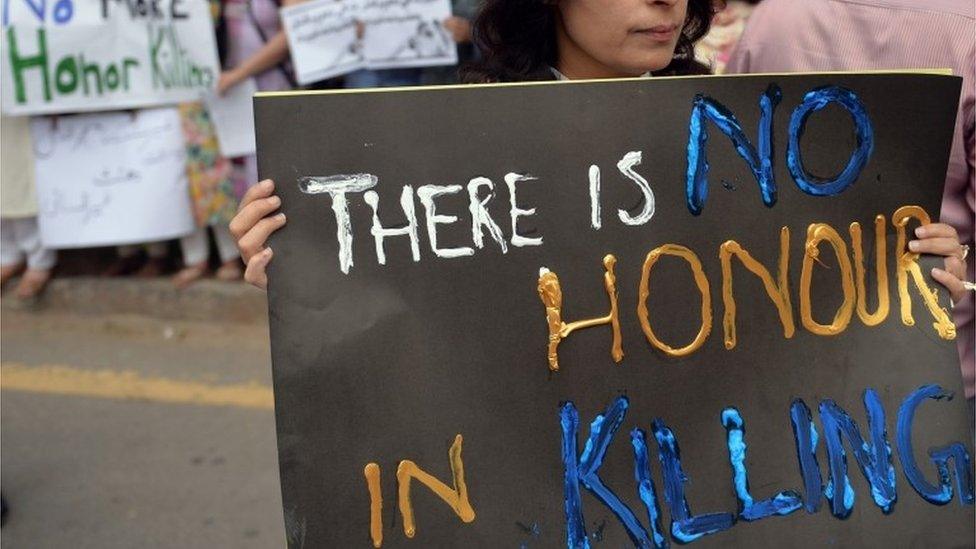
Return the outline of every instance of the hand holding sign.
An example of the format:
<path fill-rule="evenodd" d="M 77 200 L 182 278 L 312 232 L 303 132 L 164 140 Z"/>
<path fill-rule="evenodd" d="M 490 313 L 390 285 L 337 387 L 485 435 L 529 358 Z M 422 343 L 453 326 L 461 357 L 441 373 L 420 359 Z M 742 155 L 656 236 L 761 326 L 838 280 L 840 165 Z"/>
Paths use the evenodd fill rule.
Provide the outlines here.
<path fill-rule="evenodd" d="M 266 267 L 272 256 L 272 250 L 264 246 L 270 234 L 285 225 L 286 219 L 283 213 L 273 214 L 281 204 L 280 198 L 274 194 L 274 183 L 270 180 L 264 180 L 247 191 L 240 204 L 237 215 L 231 221 L 229 227 L 231 232 L 237 240 L 237 244 L 246 265 L 245 280 L 258 288 L 267 289 Z"/>

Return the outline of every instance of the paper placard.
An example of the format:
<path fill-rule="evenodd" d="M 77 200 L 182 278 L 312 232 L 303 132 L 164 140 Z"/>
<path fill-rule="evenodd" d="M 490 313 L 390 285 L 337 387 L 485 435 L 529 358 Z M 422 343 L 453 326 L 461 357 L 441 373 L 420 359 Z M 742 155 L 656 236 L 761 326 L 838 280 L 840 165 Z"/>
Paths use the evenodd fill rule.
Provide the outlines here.
<path fill-rule="evenodd" d="M 442 22 L 452 15 L 450 0 L 317 0 L 284 8 L 281 13 L 299 83 L 305 84 L 362 69 L 383 69 L 453 65 L 458 62 L 456 45 Z M 357 20 L 363 23 L 363 35 L 361 40 L 356 37 Z"/>
<path fill-rule="evenodd" d="M 255 150 L 253 105 L 253 95 L 258 91 L 254 78 L 248 78 L 230 89 L 222 96 L 215 94 L 208 95 L 205 101 L 206 107 L 214 126 L 221 153 L 224 157 L 232 158 L 254 154 Z"/>
<path fill-rule="evenodd" d="M 356 36 L 355 14 L 357 10 L 356 3 L 339 0 L 318 0 L 283 8 L 280 13 L 287 36 L 297 80 L 302 85 L 347 73 L 365 67 L 361 45 Z"/>
<path fill-rule="evenodd" d="M 62 113 L 99 110 L 111 110 L 170 104 L 196 100 L 215 86 L 220 73 L 209 6 L 207 0 L 162 0 L 151 2 L 111 2 L 107 0 L 61 0 L 57 1 L 5 0 L 3 4 L 3 44 L 0 63 L 3 111 L 8 114 Z"/>
<path fill-rule="evenodd" d="M 191 232 L 194 224 L 186 177 L 185 148 L 178 110 L 174 108 L 160 108 L 129 113 L 120 112 L 33 119 L 31 128 L 36 161 L 36 176 L 41 240 L 48 248 L 69 248 L 151 242 L 183 236 Z"/>

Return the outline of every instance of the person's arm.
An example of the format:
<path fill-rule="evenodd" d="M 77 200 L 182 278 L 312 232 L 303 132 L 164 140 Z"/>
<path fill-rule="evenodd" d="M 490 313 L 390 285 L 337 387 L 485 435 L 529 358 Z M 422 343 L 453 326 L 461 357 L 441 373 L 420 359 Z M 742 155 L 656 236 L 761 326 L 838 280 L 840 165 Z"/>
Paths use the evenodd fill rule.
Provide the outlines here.
<path fill-rule="evenodd" d="M 283 29 L 272 37 L 256 52 L 235 68 L 222 72 L 218 84 L 217 93 L 222 94 L 237 84 L 253 76 L 260 74 L 281 63 L 289 54 L 289 49 L 285 33 Z M 299 3 L 305 0 L 283 0 L 282 5 L 287 6 Z"/>

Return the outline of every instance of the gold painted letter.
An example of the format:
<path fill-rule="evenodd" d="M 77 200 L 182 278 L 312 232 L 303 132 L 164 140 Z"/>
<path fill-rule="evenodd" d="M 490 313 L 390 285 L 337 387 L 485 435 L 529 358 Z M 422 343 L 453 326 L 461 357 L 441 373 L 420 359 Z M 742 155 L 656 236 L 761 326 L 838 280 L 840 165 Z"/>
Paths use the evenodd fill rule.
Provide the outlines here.
<path fill-rule="evenodd" d="M 711 301 L 709 284 L 698 257 L 693 251 L 686 247 L 673 244 L 665 244 L 648 253 L 642 267 L 642 275 L 639 290 L 638 317 L 644 333 L 651 345 L 668 355 L 676 357 L 686 356 L 694 352 L 702 346 L 710 333 L 712 321 Z M 670 255 L 683 258 L 689 263 L 697 286 L 701 294 L 701 327 L 695 339 L 687 346 L 676 349 L 671 347 L 658 339 L 650 326 L 649 315 L 646 302 L 650 292 L 649 280 L 651 269 L 662 255 Z"/>
<path fill-rule="evenodd" d="M 800 280 L 800 308 L 802 324 L 808 331 L 820 335 L 837 335 L 845 330 L 852 317 L 856 299 L 851 261 L 848 255 L 846 244 L 834 228 L 822 223 L 814 223 L 809 226 Z M 819 243 L 825 240 L 831 245 L 839 263 L 844 301 L 836 313 L 831 324 L 827 325 L 818 323 L 812 318 L 811 291 L 813 261 L 819 262 Z"/>
<path fill-rule="evenodd" d="M 618 363 L 623 359 L 622 343 L 618 311 L 618 296 L 616 287 L 614 269 L 617 258 L 608 254 L 602 259 L 605 268 L 604 285 L 610 301 L 610 310 L 607 316 L 566 323 L 562 318 L 562 294 L 559 279 L 555 272 L 542 267 L 538 281 L 538 293 L 545 307 L 549 332 L 548 341 L 548 362 L 550 370 L 559 371 L 558 356 L 558 347 L 560 342 L 576 330 L 610 323 L 612 331 L 611 357 Z"/>
<path fill-rule="evenodd" d="M 397 469 L 398 497 L 399 508 L 402 516 L 404 533 L 409 538 L 414 538 L 416 530 L 410 494 L 411 486 L 411 480 L 415 479 L 426 486 L 451 507 L 461 520 L 467 524 L 475 520 L 475 513 L 469 502 L 465 480 L 461 454 L 462 448 L 462 436 L 458 434 L 449 450 L 449 458 L 453 479 L 453 489 L 418 467 L 413 461 L 407 460 L 401 461 Z"/>
<path fill-rule="evenodd" d="M 368 490 L 370 498 L 370 535 L 375 548 L 381 548 L 383 537 L 382 528 L 382 497 L 380 485 L 380 468 L 378 464 L 374 463 L 368 463 L 364 469 L 364 473 L 367 483 Z"/>
<path fill-rule="evenodd" d="M 898 288 L 901 305 L 900 310 L 903 323 L 908 326 L 914 326 L 915 321 L 912 315 L 911 297 L 908 291 L 908 275 L 910 274 L 926 305 L 935 320 L 933 327 L 941 338 L 952 341 L 956 336 L 955 326 L 947 311 L 938 304 L 938 293 L 936 289 L 928 287 L 923 276 L 921 269 L 917 262 L 920 255 L 907 250 L 907 242 L 906 227 L 910 219 L 915 217 L 923 226 L 931 222 L 927 213 L 920 206 L 903 206 L 895 211 L 892 221 L 897 231 L 896 268 Z"/>
<path fill-rule="evenodd" d="M 722 292 L 724 308 L 723 323 L 726 349 L 733 349 L 736 344 L 736 305 L 733 294 L 732 271 L 731 259 L 733 255 L 737 256 L 745 267 L 762 280 L 767 294 L 776 307 L 783 327 L 784 338 L 790 339 L 794 334 L 795 328 L 789 292 L 788 270 L 789 262 L 789 245 L 790 235 L 789 228 L 784 226 L 781 230 L 780 241 L 780 253 L 777 282 L 774 281 L 768 270 L 734 240 L 727 241 L 720 246 L 720 254 L 723 280 Z"/>
<path fill-rule="evenodd" d="M 872 314 L 867 311 L 867 300 L 866 277 L 863 256 L 861 227 L 859 223 L 855 222 L 850 225 L 850 231 L 856 276 L 857 310 L 858 315 L 864 324 L 868 326 L 874 326 L 884 321 L 889 313 L 889 291 L 886 254 L 886 220 L 884 216 L 878 215 L 875 219 L 876 272 L 877 282 L 877 310 Z"/>

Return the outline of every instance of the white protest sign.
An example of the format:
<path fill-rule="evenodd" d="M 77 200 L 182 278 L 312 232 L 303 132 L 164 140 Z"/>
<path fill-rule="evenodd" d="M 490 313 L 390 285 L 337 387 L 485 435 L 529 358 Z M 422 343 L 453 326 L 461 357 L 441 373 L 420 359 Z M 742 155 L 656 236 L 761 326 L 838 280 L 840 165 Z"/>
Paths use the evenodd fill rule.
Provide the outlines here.
<path fill-rule="evenodd" d="M 248 78 L 230 89 L 222 96 L 214 94 L 208 95 L 205 101 L 206 107 L 215 129 L 221 153 L 224 157 L 232 158 L 254 154 L 256 150 L 253 105 L 253 97 L 257 90 L 256 81 L 252 78 Z"/>
<path fill-rule="evenodd" d="M 365 24 L 365 32 L 363 40 L 363 52 L 369 69 L 379 69 L 452 65 L 458 63 L 456 46 L 450 34 L 443 26 L 443 21 L 452 15 L 451 0 L 361 0 L 359 16 Z"/>
<path fill-rule="evenodd" d="M 219 75 L 214 29 L 207 0 L 3 0 L 3 38 L 0 42 L 0 66 L 3 112 L 10 114 L 32 114 L 123 109 L 198 100 L 204 92 L 213 88 Z"/>
<path fill-rule="evenodd" d="M 288 40 L 297 80 L 303 85 L 347 73 L 365 66 L 356 32 L 355 13 L 359 7 L 356 2 L 348 0 L 318 0 L 282 8 L 280 12 Z"/>
<path fill-rule="evenodd" d="M 172 107 L 128 113 L 122 112 L 64 116 L 57 119 L 37 118 L 32 121 L 41 240 L 49 248 L 67 248 L 150 242 L 184 236 L 195 228 L 187 183 L 185 147 L 178 110 Z"/>
<path fill-rule="evenodd" d="M 299 83 L 304 84 L 348 73 L 362 68 L 379 69 L 453 65 L 458 62 L 456 45 L 442 22 L 452 15 L 451 0 L 315 0 L 284 8 L 281 13 Z M 363 23 L 364 30 L 362 40 L 356 38 L 356 21 Z"/>

